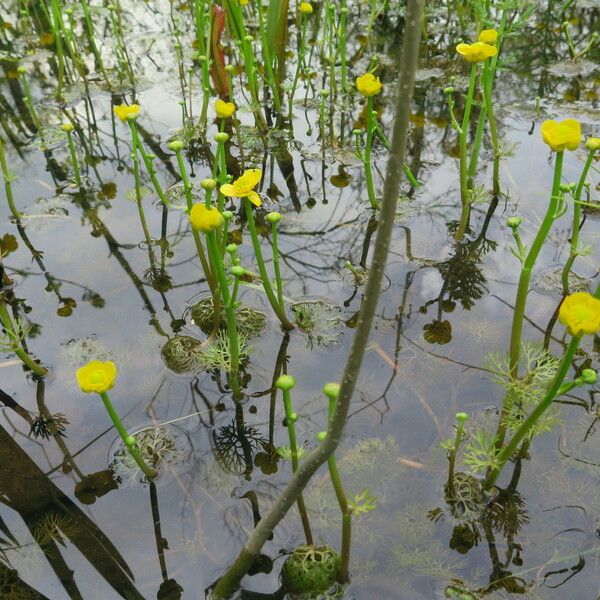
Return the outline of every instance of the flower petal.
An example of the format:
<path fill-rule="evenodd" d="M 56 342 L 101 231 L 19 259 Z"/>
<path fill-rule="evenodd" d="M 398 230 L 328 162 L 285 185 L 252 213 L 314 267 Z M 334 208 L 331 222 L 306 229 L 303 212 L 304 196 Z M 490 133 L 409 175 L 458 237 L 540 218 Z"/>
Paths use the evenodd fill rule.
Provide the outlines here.
<path fill-rule="evenodd" d="M 224 184 L 220 186 L 220 191 L 224 196 L 233 197 L 237 195 L 235 186 L 231 184 Z"/>
<path fill-rule="evenodd" d="M 262 201 L 259 194 L 255 191 L 250 191 L 247 196 L 250 201 L 253 204 L 258 207 L 262 206 Z"/>

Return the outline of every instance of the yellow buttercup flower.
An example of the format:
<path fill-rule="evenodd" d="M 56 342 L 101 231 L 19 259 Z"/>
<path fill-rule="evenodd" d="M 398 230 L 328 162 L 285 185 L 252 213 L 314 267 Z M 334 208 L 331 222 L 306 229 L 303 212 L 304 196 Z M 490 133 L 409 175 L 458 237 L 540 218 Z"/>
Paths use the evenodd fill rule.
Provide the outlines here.
<path fill-rule="evenodd" d="M 380 93 L 382 89 L 382 85 L 379 78 L 374 76 L 372 73 L 368 73 L 356 78 L 356 86 L 360 94 L 366 97 L 371 97 Z"/>
<path fill-rule="evenodd" d="M 113 111 L 116 116 L 123 122 L 130 120 L 135 120 L 139 114 L 140 110 L 140 106 L 136 104 L 129 105 L 121 104 L 122 105 L 114 106 Z"/>
<path fill-rule="evenodd" d="M 194 204 L 189 214 L 191 224 L 194 229 L 207 233 L 222 226 L 224 218 L 221 212 L 216 208 L 212 207 L 208 207 L 203 203 Z"/>
<path fill-rule="evenodd" d="M 301 2 L 301 3 L 299 7 L 299 11 L 300 13 L 308 15 L 313 13 L 313 9 L 312 5 L 308 2 Z"/>
<path fill-rule="evenodd" d="M 86 393 L 103 393 L 109 390 L 113 387 L 116 380 L 117 372 L 116 366 L 113 362 L 109 361 L 104 362 L 96 360 L 92 360 L 87 364 L 77 370 L 76 375 L 77 381 L 82 391 Z"/>
<path fill-rule="evenodd" d="M 240 5 L 245 6 L 248 4 L 249 4 L 249 0 L 239 0 Z"/>
<path fill-rule="evenodd" d="M 585 334 L 593 335 L 600 332 L 600 300 L 586 292 L 577 292 L 566 297 L 561 305 L 559 312 L 559 319 L 562 324 L 566 326 L 569 333 L 573 336 Z"/>
<path fill-rule="evenodd" d="M 541 132 L 543 140 L 554 152 L 560 152 L 566 149 L 573 151 L 577 149 L 581 141 L 581 127 L 579 122 L 574 119 L 566 119 L 561 122 L 550 120 L 544 121 L 541 127 Z"/>
<path fill-rule="evenodd" d="M 479 41 L 472 44 L 461 43 L 456 46 L 456 51 L 467 61 L 473 63 L 482 62 L 491 57 L 495 56 L 497 53 L 497 48 L 484 42 Z"/>
<path fill-rule="evenodd" d="M 232 116 L 237 108 L 233 102 L 226 102 L 219 98 L 216 101 L 214 106 L 216 114 L 220 118 L 228 118 Z"/>
<path fill-rule="evenodd" d="M 262 203 L 260 196 L 254 189 L 260 181 L 262 177 L 262 173 L 261 169 L 248 169 L 237 179 L 231 184 L 224 184 L 219 188 L 222 194 L 229 197 L 247 198 L 255 205 L 259 207 Z"/>
<path fill-rule="evenodd" d="M 478 41 L 490 45 L 495 45 L 498 38 L 498 32 L 494 29 L 486 29 L 481 32 L 478 37 Z"/>

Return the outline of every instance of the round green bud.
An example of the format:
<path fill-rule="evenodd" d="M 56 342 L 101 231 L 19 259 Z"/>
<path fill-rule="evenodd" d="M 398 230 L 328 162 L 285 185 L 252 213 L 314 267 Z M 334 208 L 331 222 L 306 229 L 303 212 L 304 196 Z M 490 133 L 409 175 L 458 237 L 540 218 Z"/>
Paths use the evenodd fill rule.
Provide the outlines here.
<path fill-rule="evenodd" d="M 229 136 L 227 133 L 223 132 L 219 132 L 214 136 L 214 140 L 218 143 L 225 143 L 229 140 Z"/>
<path fill-rule="evenodd" d="M 226 250 L 229 254 L 233 254 L 237 252 L 237 250 L 238 246 L 234 243 L 233 243 L 226 245 Z"/>
<path fill-rule="evenodd" d="M 247 35 L 244 37 L 244 41 L 249 42 L 250 42 L 254 41 L 254 37 L 251 35 Z"/>
<path fill-rule="evenodd" d="M 512 217 L 508 218 L 506 222 L 507 226 L 514 230 L 515 230 L 519 227 L 522 222 L 522 218 L 518 216 L 514 216 L 516 217 Z"/>
<path fill-rule="evenodd" d="M 586 149 L 587 149 L 592 152 L 600 150 L 600 137 L 591 137 L 586 140 L 585 145 Z"/>
<path fill-rule="evenodd" d="M 580 378 L 584 384 L 592 385 L 596 383 L 598 378 L 597 372 L 593 369 L 584 369 L 581 374 Z"/>
<path fill-rule="evenodd" d="M 328 383 L 323 386 L 322 390 L 325 395 L 330 399 L 337 399 L 340 389 L 340 384 L 333 382 L 332 383 Z"/>
<path fill-rule="evenodd" d="M 156 159 L 156 155 L 150 154 L 148 154 L 147 157 L 149 160 L 154 160 Z M 133 120 L 132 118 L 131 120 Z"/>
<path fill-rule="evenodd" d="M 207 57 L 204 55 L 199 55 L 198 58 L 199 61 L 203 62 L 207 60 Z"/>
<path fill-rule="evenodd" d="M 176 152 L 180 152 L 184 147 L 184 143 L 180 140 L 172 140 L 168 145 L 168 147 L 171 151 Z"/>
<path fill-rule="evenodd" d="M 325 440 L 327 436 L 327 432 L 325 431 L 320 431 L 322 432 L 318 432 L 316 436 L 317 441 L 319 441 L 321 442 Z"/>
<path fill-rule="evenodd" d="M 376 119 L 378 115 L 378 112 L 376 110 L 372 110 L 374 111 L 371 111 L 371 116 Z"/>
<path fill-rule="evenodd" d="M 345 14 L 349 11 L 348 10 L 347 7 L 343 7 L 340 9 L 340 13 Z"/>
<path fill-rule="evenodd" d="M 362 130 L 358 128 L 354 129 L 353 130 L 353 134 L 356 136 L 360 136 L 362 134 Z"/>
<path fill-rule="evenodd" d="M 454 94 L 455 90 L 456 89 L 452 86 L 448 86 L 443 89 L 443 93 L 448 95 L 453 94 Z"/>
<path fill-rule="evenodd" d="M 329 91 L 325 89 L 322 89 L 320 93 L 320 95 L 324 98 L 325 98 L 329 95 Z"/>
<path fill-rule="evenodd" d="M 280 221 L 282 217 L 280 213 L 278 212 L 271 212 L 266 215 L 266 219 L 272 224 L 276 224 Z"/>
<path fill-rule="evenodd" d="M 274 384 L 277 388 L 285 391 L 290 390 L 297 384 L 293 376 L 289 375 L 281 375 Z"/>
<path fill-rule="evenodd" d="M 229 73 L 232 73 L 234 70 L 234 66 L 230 64 L 229 64 L 225 66 L 225 71 Z"/>
<path fill-rule="evenodd" d="M 459 423 L 463 423 L 467 421 L 469 419 L 469 415 L 467 413 L 463 412 L 460 412 L 456 414 L 456 418 Z"/>
<path fill-rule="evenodd" d="M 26 74 L 28 71 L 26 67 L 22 65 L 17 68 L 17 73 L 21 75 Z"/>
<path fill-rule="evenodd" d="M 61 130 L 65 132 L 71 132 L 75 129 L 74 128 L 73 124 L 69 122 L 64 122 L 60 127 Z"/>
<path fill-rule="evenodd" d="M 206 178 L 201 181 L 201 185 L 202 189 L 207 190 L 213 190 L 216 188 L 217 184 L 216 180 L 211 178 Z"/>
<path fill-rule="evenodd" d="M 225 221 L 229 221 L 233 218 L 234 214 L 232 211 L 227 210 L 222 212 L 222 215 L 225 220 Z"/>
<path fill-rule="evenodd" d="M 293 412 L 292 412 L 289 420 L 293 423 L 297 422 L 299 417 L 297 413 Z"/>
<path fill-rule="evenodd" d="M 230 273 L 236 277 L 241 277 L 245 274 L 245 270 L 242 266 L 238 265 L 235 265 L 230 268 Z"/>
<path fill-rule="evenodd" d="M 69 15 L 70 16 L 74 14 L 74 10 L 71 8 L 69 8 L 65 10 L 65 14 Z"/>
<path fill-rule="evenodd" d="M 569 192 L 571 189 L 571 184 L 569 183 L 561 183 L 559 187 L 559 190 L 564 193 Z"/>

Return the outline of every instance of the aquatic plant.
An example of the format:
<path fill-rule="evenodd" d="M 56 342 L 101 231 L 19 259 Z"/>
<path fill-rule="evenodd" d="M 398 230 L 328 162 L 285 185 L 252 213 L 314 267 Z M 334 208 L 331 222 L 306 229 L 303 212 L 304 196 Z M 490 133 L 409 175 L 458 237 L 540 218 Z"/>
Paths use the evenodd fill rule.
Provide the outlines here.
<path fill-rule="evenodd" d="M 561 305 L 559 313 L 559 319 L 571 336 L 571 340 L 564 354 L 559 367 L 550 386 L 547 390 L 543 398 L 524 420 L 511 439 L 498 453 L 495 466 L 490 469 L 485 479 L 484 486 L 486 490 L 491 489 L 507 461 L 512 457 L 523 441 L 527 444 L 534 426 L 551 405 L 556 397 L 565 393 L 576 386 L 594 384 L 597 380 L 597 373 L 591 369 L 584 369 L 579 376 L 570 382 L 563 383 L 583 335 L 592 335 L 600 332 L 600 284 L 594 296 L 584 292 L 579 292 L 566 297 Z"/>
<path fill-rule="evenodd" d="M 77 382 L 82 392 L 99 394 L 112 421 L 128 451 L 149 481 L 157 476 L 156 470 L 147 464 L 142 456 L 135 437 L 130 435 L 123 425 L 111 402 L 107 392 L 114 387 L 117 376 L 117 370 L 115 364 L 110 361 L 100 362 L 94 359 L 76 371 Z"/>
<path fill-rule="evenodd" d="M 335 582 L 339 569 L 340 557 L 330 546 L 317 546 L 307 545 L 296 548 L 286 560 L 282 569 L 282 583 L 285 590 L 290 593 L 297 594 L 307 594 L 311 596 L 315 594 L 326 592 Z"/>

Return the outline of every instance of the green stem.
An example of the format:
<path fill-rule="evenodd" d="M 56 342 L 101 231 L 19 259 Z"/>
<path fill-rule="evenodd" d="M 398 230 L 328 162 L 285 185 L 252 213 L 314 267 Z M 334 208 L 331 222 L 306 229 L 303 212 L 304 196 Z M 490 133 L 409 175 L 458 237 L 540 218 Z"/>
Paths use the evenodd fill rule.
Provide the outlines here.
<path fill-rule="evenodd" d="M 279 306 L 284 307 L 283 291 L 283 287 L 280 270 L 278 240 L 278 228 L 277 223 L 272 223 L 272 244 L 273 264 L 275 279 L 277 290 L 277 298 Z"/>
<path fill-rule="evenodd" d="M 294 325 L 287 318 L 284 304 L 279 304 L 274 294 L 271 282 L 268 276 L 257 233 L 251 202 L 245 197 L 243 201 L 247 217 L 248 226 L 251 236 L 254 251 L 263 287 L 270 304 L 280 321 L 283 328 L 287 330 L 294 329 Z"/>
<path fill-rule="evenodd" d="M 14 218 L 18 219 L 22 216 L 17 209 L 14 200 L 11 183 L 12 176 L 8 168 L 4 148 L 4 142 L 2 138 L 0 138 L 0 167 L 2 174 L 8 206 Z"/>
<path fill-rule="evenodd" d="M 127 120 L 131 131 L 133 144 L 139 151 L 154 188 L 164 206 L 168 208 L 170 204 L 156 176 L 156 171 L 153 165 L 152 158 L 147 153 L 140 139 L 135 122 L 135 120 Z"/>
<path fill-rule="evenodd" d="M 228 337 L 229 339 L 230 363 L 229 378 L 234 397 L 237 401 L 241 394 L 241 389 L 239 381 L 239 366 L 240 362 L 239 343 L 239 339 L 236 320 L 235 307 L 232 302 L 226 276 L 218 249 L 218 245 L 215 230 L 206 233 L 207 244 L 209 255 L 219 284 L 225 310 Z"/>
<path fill-rule="evenodd" d="M 522 331 L 527 297 L 531 278 L 534 266 L 556 216 L 556 211 L 560 198 L 560 186 L 564 152 L 557 152 L 554 174 L 552 192 L 547 211 L 539 230 L 523 263 L 518 285 L 512 324 L 509 352 L 509 364 L 511 377 L 515 382 L 518 378 Z M 506 433 L 506 417 L 509 403 L 505 401 L 500 416 L 496 439 L 497 448 L 502 447 Z"/>
<path fill-rule="evenodd" d="M 48 371 L 39 364 L 35 362 L 23 348 L 20 343 L 20 339 L 15 330 L 15 327 L 6 305 L 0 298 L 0 322 L 11 342 L 10 346 L 21 361 L 36 375 L 40 377 L 44 377 Z"/>
<path fill-rule="evenodd" d="M 216 288 L 213 274 L 205 254 L 199 233 L 192 228 L 193 235 L 198 257 L 205 275 L 208 284 L 214 299 Z M 176 150 L 175 153 L 183 183 L 188 213 L 191 211 L 193 204 L 192 191 L 192 185 L 189 179 L 183 158 L 181 150 Z"/>
<path fill-rule="evenodd" d="M 336 459 L 334 453 L 327 460 L 331 479 L 342 516 L 342 536 L 340 569 L 338 573 L 338 579 L 340 583 L 347 583 L 349 576 L 348 570 L 350 554 L 351 540 L 352 510 L 348 503 L 347 499 L 337 465 Z M 336 401 L 336 397 L 331 397 L 329 401 L 329 416 L 328 418 L 330 426 L 335 409 Z"/>
<path fill-rule="evenodd" d="M 373 108 L 373 102 L 372 97 L 368 97 L 367 106 L 367 135 L 364 153 L 364 159 L 365 177 L 367 188 L 369 202 L 372 209 L 376 209 L 378 205 L 375 193 L 371 162 L 371 153 L 373 136 L 376 128 L 374 123 Z"/>
<path fill-rule="evenodd" d="M 125 446 L 137 464 L 148 479 L 154 479 L 157 475 L 157 471 L 145 462 L 138 448 L 134 437 L 129 434 L 123 425 L 121 420 L 114 408 L 107 393 L 102 391 L 100 395 L 107 411 Z"/>
<path fill-rule="evenodd" d="M 67 130 L 67 138 L 69 150 L 73 167 L 75 180 L 79 188 L 83 187 L 82 186 L 79 164 L 71 132 Z"/>
<path fill-rule="evenodd" d="M 292 467 L 292 472 L 295 473 L 299 465 L 297 440 L 296 435 L 294 414 L 290 389 L 283 389 L 283 396 L 284 405 L 286 422 L 290 444 Z M 301 493 L 298 497 L 297 503 L 306 540 L 308 545 L 313 545 L 313 539 L 303 494 Z"/>
<path fill-rule="evenodd" d="M 581 206 L 580 202 L 582 193 L 586 178 L 594 158 L 594 151 L 590 151 L 580 177 L 574 196 L 574 209 L 571 236 L 570 253 L 562 272 L 562 277 L 563 295 L 569 295 L 569 274 L 573 264 L 577 256 L 581 215 Z"/>
<path fill-rule="evenodd" d="M 507 445 L 503 447 L 496 459 L 496 465 L 488 474 L 483 485 L 485 490 L 490 490 L 495 483 L 506 462 L 511 458 L 516 451 L 520 443 L 530 431 L 541 416 L 545 412 L 557 395 L 561 387 L 563 381 L 570 367 L 573 358 L 578 348 L 582 335 L 572 337 L 572 338 L 552 383 L 549 389 L 544 397 L 536 407 L 522 423 Z"/>
<path fill-rule="evenodd" d="M 467 141 L 468 129 L 475 88 L 477 71 L 478 67 L 476 62 L 471 67 L 470 79 L 462 122 L 459 132 L 459 166 L 460 192 L 462 211 L 458 229 L 455 234 L 455 240 L 460 241 L 463 237 L 467 227 L 470 213 L 470 202 L 468 186 L 467 155 Z"/>
<path fill-rule="evenodd" d="M 500 192 L 499 185 L 499 165 L 500 157 L 498 136 L 494 110 L 491 96 L 492 95 L 493 72 L 487 61 L 484 63 L 483 80 L 483 92 L 487 115 L 489 121 L 492 144 L 494 152 L 493 171 L 493 194 L 496 198 Z"/>

